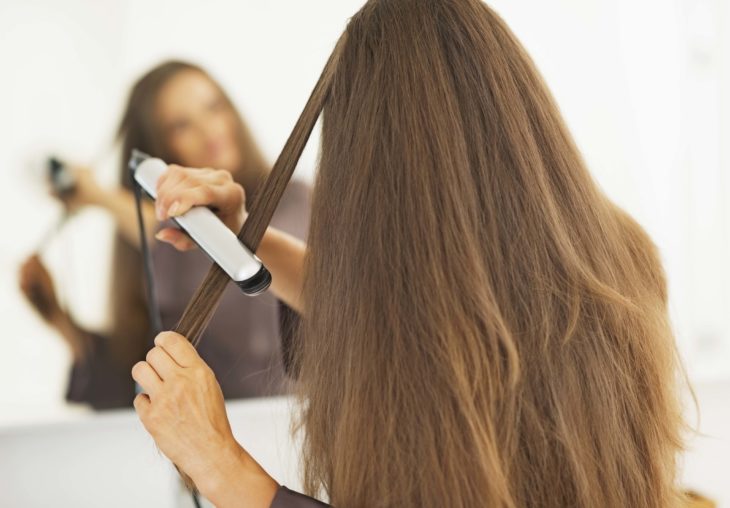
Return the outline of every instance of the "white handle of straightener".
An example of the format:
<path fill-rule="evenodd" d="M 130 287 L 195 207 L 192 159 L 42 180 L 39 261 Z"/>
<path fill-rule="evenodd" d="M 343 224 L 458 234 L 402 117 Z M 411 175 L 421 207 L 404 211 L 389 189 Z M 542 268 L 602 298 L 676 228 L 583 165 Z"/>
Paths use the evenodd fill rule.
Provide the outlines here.
<path fill-rule="evenodd" d="M 198 206 L 173 219 L 215 263 L 219 265 L 238 286 L 248 295 L 256 295 L 266 290 L 271 282 L 271 275 L 262 263 L 212 211 L 206 207 Z M 158 179 L 167 169 L 167 164 L 159 158 L 147 158 L 138 164 L 133 174 L 135 179 L 146 193 L 155 200 L 157 196 L 156 189 Z"/>

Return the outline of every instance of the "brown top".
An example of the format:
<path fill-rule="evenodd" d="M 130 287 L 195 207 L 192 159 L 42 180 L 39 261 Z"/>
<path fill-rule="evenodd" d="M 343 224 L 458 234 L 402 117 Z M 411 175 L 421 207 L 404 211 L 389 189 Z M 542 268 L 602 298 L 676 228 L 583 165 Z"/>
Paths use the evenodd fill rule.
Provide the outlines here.
<path fill-rule="evenodd" d="M 227 287 L 216 312 L 201 340 L 198 350 L 202 357 L 214 371 L 226 398 L 240 398 L 273 395 L 285 392 L 286 388 L 281 344 L 282 322 L 290 322 L 294 313 L 278 301 L 270 292 L 254 297 L 247 296 L 233 283 Z M 170 245 L 155 241 L 152 246 L 153 276 L 164 329 L 172 329 L 211 265 L 209 258 L 201 251 L 178 252 Z M 97 408 L 130 406 L 134 396 L 134 385 L 129 372 L 120 372 L 114 368 L 104 337 L 95 337 L 95 343 L 86 360 L 73 365 L 67 396 L 68 400 L 88 403 Z M 306 184 L 294 180 L 288 186 L 272 219 L 272 226 L 305 240 L 309 221 L 310 189 Z"/>
<path fill-rule="evenodd" d="M 269 508 L 321 508 L 331 506 L 312 498 L 290 490 L 283 486 L 281 486 L 278 490 Z"/>

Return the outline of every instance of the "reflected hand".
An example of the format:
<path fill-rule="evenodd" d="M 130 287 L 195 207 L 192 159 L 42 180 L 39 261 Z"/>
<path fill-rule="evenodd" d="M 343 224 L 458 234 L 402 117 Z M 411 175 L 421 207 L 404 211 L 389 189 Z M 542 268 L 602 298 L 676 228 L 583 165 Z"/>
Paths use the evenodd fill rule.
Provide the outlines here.
<path fill-rule="evenodd" d="M 139 362 L 132 368 L 132 376 L 146 392 L 135 397 L 134 406 L 143 424 L 163 453 L 193 480 L 201 493 L 219 507 L 236 505 L 269 507 L 278 486 L 234 439 L 227 416 L 222 393 L 213 373 L 186 338 L 174 332 L 164 332 L 155 337 L 155 347 L 147 354 L 146 361 Z"/>
<path fill-rule="evenodd" d="M 86 206 L 90 206 L 103 205 L 104 199 L 104 191 L 98 184 L 91 170 L 87 168 L 75 166 L 67 168 L 72 173 L 75 185 L 72 191 L 62 196 L 55 194 L 53 195 L 61 200 L 70 212 L 74 212 Z"/>
<path fill-rule="evenodd" d="M 183 214 L 195 206 L 208 206 L 237 235 L 245 219 L 245 193 L 243 187 L 234 181 L 229 171 L 222 170 L 186 168 L 171 164 L 167 171 L 158 179 L 157 188 L 156 213 L 160 221 Z M 164 228 L 157 233 L 156 239 L 172 244 L 176 249 L 183 251 L 192 249 L 197 246 L 183 231 L 173 228 Z"/>
<path fill-rule="evenodd" d="M 54 285 L 51 277 L 45 266 L 42 263 L 38 255 L 32 255 L 21 265 L 20 272 L 19 283 L 21 291 L 39 314 L 49 323 L 56 323 L 61 317 L 63 313 L 55 294 Z"/>

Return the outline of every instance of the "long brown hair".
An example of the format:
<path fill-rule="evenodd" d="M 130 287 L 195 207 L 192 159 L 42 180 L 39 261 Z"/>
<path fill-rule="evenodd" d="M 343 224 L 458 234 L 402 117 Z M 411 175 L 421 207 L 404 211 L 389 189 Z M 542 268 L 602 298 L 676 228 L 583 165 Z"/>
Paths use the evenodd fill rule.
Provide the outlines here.
<path fill-rule="evenodd" d="M 188 62 L 174 60 L 161 63 L 143 75 L 132 88 L 118 130 L 118 137 L 121 141 L 120 184 L 127 189 L 133 189 L 128 163 L 133 148 L 173 163 L 184 163 L 175 158 L 166 145 L 162 128 L 156 114 L 156 104 L 161 90 L 170 80 L 182 72 L 196 72 L 207 78 L 218 90 L 226 107 L 233 111 L 236 119 L 237 143 L 241 159 L 240 168 L 227 168 L 245 188 L 249 196 L 255 195 L 259 184 L 264 180 L 269 167 L 247 126 L 231 100 L 219 84 L 203 68 Z M 112 346 L 115 350 L 115 357 L 130 365 L 141 358 L 150 343 L 152 330 L 148 319 L 147 304 L 143 288 L 142 263 L 139 248 L 129 243 L 119 232 L 115 239 L 112 278 Z"/>
<path fill-rule="evenodd" d="M 567 507 L 665 507 L 675 505 L 675 456 L 681 445 L 682 422 L 676 387 L 678 363 L 667 311 L 667 289 L 657 250 L 639 225 L 605 197 L 590 176 L 552 98 L 529 56 L 502 20 L 478 0 L 371 0 L 352 18 L 276 166 L 261 195 L 279 195 L 302 133 L 307 133 L 323 106 L 322 144 L 308 242 L 302 335 L 295 356 L 303 402 L 305 484 L 310 493 L 326 493 L 336 507 Z M 260 237 L 250 232 L 266 223 L 272 205 L 256 201 L 242 232 L 254 250 Z M 204 322 L 207 310 L 193 303 L 184 322 Z M 212 284 L 198 292 L 208 308 Z"/>

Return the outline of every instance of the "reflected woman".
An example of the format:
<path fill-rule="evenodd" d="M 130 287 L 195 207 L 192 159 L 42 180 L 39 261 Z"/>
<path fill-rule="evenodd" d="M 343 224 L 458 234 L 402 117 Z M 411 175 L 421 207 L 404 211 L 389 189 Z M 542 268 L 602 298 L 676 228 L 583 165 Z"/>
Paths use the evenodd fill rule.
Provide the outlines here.
<path fill-rule="evenodd" d="M 77 189 L 64 203 L 71 209 L 97 205 L 111 213 L 117 225 L 112 274 L 112 326 L 109 332 L 101 334 L 83 329 L 57 304 L 51 277 L 35 255 L 21 268 L 21 287 L 39 313 L 60 332 L 73 352 L 73 364 L 67 396 L 68 400 L 89 403 L 96 408 L 131 406 L 135 388 L 128 375 L 130 367 L 145 356 L 154 334 L 149 322 L 143 280 L 136 213 L 127 161 L 133 148 L 184 166 L 225 168 L 242 187 L 250 201 L 265 178 L 269 168 L 242 118 L 222 88 L 201 68 L 186 62 L 170 61 L 151 69 L 133 86 L 119 129 L 122 146 L 119 189 L 108 190 L 99 186 L 89 170 L 75 169 Z M 200 353 L 215 370 L 227 398 L 254 397 L 281 393 L 286 390 L 280 339 L 297 316 L 271 294 L 251 299 L 231 284 L 206 334 Z M 210 260 L 199 251 L 180 253 L 162 242 L 152 242 L 153 271 L 164 329 L 173 328 L 190 297 L 210 266 Z M 276 226 L 298 238 L 305 238 L 309 212 L 309 188 L 301 182 L 291 181 L 274 217 Z M 158 223 L 152 202 L 145 202 L 143 211 L 148 232 L 152 234 L 167 223 Z"/>

